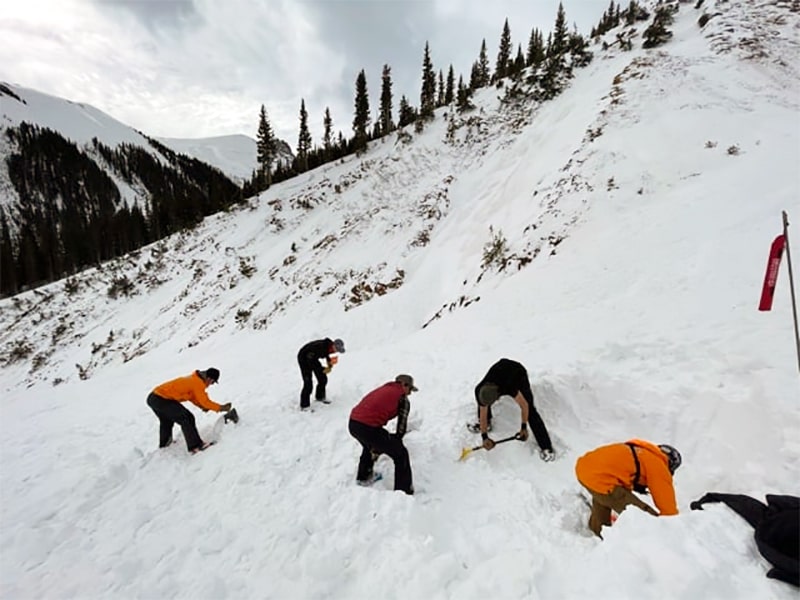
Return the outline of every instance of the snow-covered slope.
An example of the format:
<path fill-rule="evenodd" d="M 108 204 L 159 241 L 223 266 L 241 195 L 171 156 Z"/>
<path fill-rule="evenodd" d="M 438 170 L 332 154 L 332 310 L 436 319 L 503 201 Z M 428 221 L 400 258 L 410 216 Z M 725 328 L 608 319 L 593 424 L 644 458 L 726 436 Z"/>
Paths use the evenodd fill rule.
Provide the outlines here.
<path fill-rule="evenodd" d="M 188 139 L 176 138 L 158 138 L 160 142 L 179 153 L 190 156 L 216 167 L 236 181 L 242 181 L 251 177 L 257 166 L 257 152 L 255 139 L 240 134 L 207 138 Z"/>
<path fill-rule="evenodd" d="M 707 491 L 798 494 L 800 409 L 787 274 L 780 272 L 774 311 L 759 314 L 757 304 L 769 244 L 781 229 L 781 209 L 800 219 L 796 170 L 800 159 L 798 17 L 791 3 L 706 2 L 700 11 L 681 3 L 671 43 L 653 50 L 602 51 L 555 102 L 500 108 L 501 89 L 482 90 L 474 113 L 448 116 L 445 111 L 410 143 L 393 138 L 373 144 L 369 152 L 274 186 L 243 209 L 207 219 L 201 226 L 110 265 L 0 303 L 0 345 L 7 360 L 2 369 L 2 505 L 0 596 L 15 597 L 470 598 L 794 598 L 792 588 L 764 577 L 765 567 L 744 521 L 719 506 L 693 514 L 687 504 Z M 676 445 L 685 459 L 675 478 L 680 516 L 660 519 L 626 510 L 602 542 L 589 535 L 573 469 L 576 458 L 597 445 L 636 437 Z M 463 426 L 474 414 L 473 389 L 490 365 L 503 355 L 524 362 L 532 377 L 536 402 L 554 440 L 559 459 L 549 465 L 538 460 L 535 443 L 510 443 L 458 463 L 460 448 L 479 442 Z M 347 434 L 348 411 L 363 395 L 400 372 L 411 372 L 417 382 L 407 439 L 417 495 L 390 493 L 392 464 L 380 459 L 386 478 L 370 490 L 353 485 L 359 446 Z M 212 397 L 236 405 L 243 419 L 236 427 L 197 412 L 201 435 L 221 437 L 214 449 L 191 458 L 180 445 L 156 452 L 157 422 L 143 401 L 157 383 L 211 364 L 223 371 Z M 321 336 L 342 337 L 349 348 L 331 374 L 328 405 L 300 414 L 297 348 Z M 495 411 L 497 438 L 516 431 L 520 411 L 506 398 Z M 486 245 L 503 232 L 505 270 L 482 266 Z M 761 33 L 759 54 L 748 51 L 753 31 Z M 715 15 L 702 30 L 696 22 L 703 11 Z"/>
<path fill-rule="evenodd" d="M 145 137 L 138 131 L 89 105 L 70 101 L 20 86 L 0 81 L 0 127 L 4 128 L 19 125 L 22 121 L 51 129 L 80 145 L 89 143 L 94 136 L 113 148 L 120 143 L 127 143 L 147 147 L 148 143 Z"/>

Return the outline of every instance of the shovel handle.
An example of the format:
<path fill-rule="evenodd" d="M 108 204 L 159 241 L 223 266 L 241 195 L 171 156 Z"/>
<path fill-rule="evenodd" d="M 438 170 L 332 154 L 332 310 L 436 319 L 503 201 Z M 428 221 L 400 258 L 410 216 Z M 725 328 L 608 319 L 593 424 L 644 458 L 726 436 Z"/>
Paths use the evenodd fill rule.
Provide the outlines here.
<path fill-rule="evenodd" d="M 483 449 L 483 445 L 479 445 L 471 448 L 463 448 L 461 456 L 459 460 L 464 460 L 473 452 L 478 450 Z M 513 440 L 519 439 L 516 434 L 515 435 L 508 437 L 495 441 L 495 445 L 507 442 Z"/>

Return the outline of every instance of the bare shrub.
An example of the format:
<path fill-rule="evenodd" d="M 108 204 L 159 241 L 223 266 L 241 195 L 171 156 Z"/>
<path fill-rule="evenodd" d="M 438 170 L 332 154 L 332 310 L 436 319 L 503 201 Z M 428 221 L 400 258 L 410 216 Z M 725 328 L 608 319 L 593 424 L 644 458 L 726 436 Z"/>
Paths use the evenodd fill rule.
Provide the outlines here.
<path fill-rule="evenodd" d="M 502 269 L 506 262 L 509 249 L 506 239 L 501 230 L 495 232 L 491 226 L 489 228 L 492 239 L 484 245 L 481 266 L 484 270 L 492 266 Z"/>
<path fill-rule="evenodd" d="M 115 299 L 121 296 L 127 297 L 132 296 L 135 288 L 133 283 L 125 275 L 121 275 L 114 278 L 108 289 L 107 294 L 110 298 Z"/>

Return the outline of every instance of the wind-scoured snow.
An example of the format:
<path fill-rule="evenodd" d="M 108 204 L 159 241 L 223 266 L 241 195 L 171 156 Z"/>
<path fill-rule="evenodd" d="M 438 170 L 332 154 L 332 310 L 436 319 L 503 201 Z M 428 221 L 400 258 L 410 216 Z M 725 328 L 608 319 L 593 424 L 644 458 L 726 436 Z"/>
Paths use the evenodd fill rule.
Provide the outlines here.
<path fill-rule="evenodd" d="M 770 243 L 781 231 L 781 210 L 800 220 L 800 164 L 798 16 L 790 3 L 706 2 L 700 11 L 681 3 L 670 43 L 652 50 L 601 51 L 554 102 L 501 108 L 502 88 L 481 90 L 473 113 L 447 116 L 446 110 L 408 143 L 391 137 L 372 143 L 366 155 L 330 164 L 271 188 L 242 208 L 208 218 L 198 227 L 108 265 L 0 302 L 0 346 L 7 358 L 0 375 L 2 389 L 0 596 L 7 598 L 637 598 L 796 598 L 796 589 L 765 577 L 769 565 L 757 552 L 751 527 L 721 504 L 693 513 L 688 504 L 707 492 L 800 494 L 800 388 L 786 264 L 780 269 L 773 311 L 756 310 Z M 680 515 L 659 519 L 630 508 L 599 541 L 591 535 L 574 470 L 575 459 L 595 446 L 633 438 L 676 445 L 684 457 L 675 479 Z M 461 448 L 480 443 L 463 425 L 474 418 L 473 387 L 500 357 L 517 359 L 529 368 L 537 406 L 554 440 L 557 461 L 542 463 L 535 442 L 511 442 L 458 463 Z M 363 395 L 404 371 L 416 380 L 407 438 L 417 494 L 392 493 L 392 462 L 378 461 L 385 478 L 369 489 L 354 484 L 359 445 L 347 433 L 348 412 Z M 216 402 L 232 402 L 242 418 L 237 426 L 195 409 L 201 435 L 220 442 L 202 455 L 189 456 L 183 442 L 157 451 L 158 423 L 144 399 L 162 381 L 211 366 L 221 369 L 220 385 L 208 388 Z M 330 374 L 329 404 L 301 414 L 296 350 L 309 339 L 342 337 L 348 349 Z M 508 242 L 506 269 L 480 266 L 491 228 Z M 495 410 L 494 437 L 510 435 L 519 427 L 519 409 L 506 397 Z M 730 23 L 767 30 L 759 57 L 746 54 Z M 124 277 L 130 294 L 108 295 Z M 702 30 L 696 22 L 702 12 L 717 13 Z M 789 240 L 800 238 L 793 220 Z"/>

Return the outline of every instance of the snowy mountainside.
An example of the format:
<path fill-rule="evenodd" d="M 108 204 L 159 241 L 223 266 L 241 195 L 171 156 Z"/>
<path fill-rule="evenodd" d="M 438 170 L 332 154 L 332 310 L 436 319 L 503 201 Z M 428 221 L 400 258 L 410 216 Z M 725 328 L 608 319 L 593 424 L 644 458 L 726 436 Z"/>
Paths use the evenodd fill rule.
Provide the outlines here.
<path fill-rule="evenodd" d="M 158 138 L 158 140 L 176 152 L 190 156 L 216 167 L 235 181 L 241 183 L 251 177 L 258 167 L 256 141 L 248 136 L 239 134 L 206 138 Z M 291 164 L 294 158 L 288 143 L 278 139 L 278 151 L 276 160 L 285 164 Z"/>
<path fill-rule="evenodd" d="M 0 82 L 0 128 L 16 126 L 23 121 L 53 130 L 81 146 L 87 146 L 94 137 L 111 148 L 123 143 L 139 146 L 155 152 L 148 140 L 142 133 L 88 104 L 75 102 L 5 82 Z M 217 168 L 238 183 L 250 177 L 257 164 L 255 140 L 245 135 L 229 135 L 209 138 L 155 138 L 161 143 L 178 153 L 190 156 Z M 290 147 L 280 140 L 279 159 L 290 162 L 293 158 Z"/>
<path fill-rule="evenodd" d="M 220 331 L 263 330 L 292 315 L 291 307 L 317 301 L 345 311 L 387 294 L 396 295 L 406 310 L 412 330 L 475 301 L 501 277 L 557 260 L 559 248 L 587 218 L 587 212 L 597 206 L 630 210 L 630 204 L 646 206 L 663 191 L 700 177 L 705 169 L 742 169 L 728 149 L 741 144 L 750 152 L 760 151 L 758 137 L 768 123 L 751 105 L 760 95 L 775 96 L 774 86 L 755 85 L 751 99 L 732 98 L 736 91 L 712 84 L 705 69 L 714 56 L 701 54 L 707 38 L 717 43 L 714 25 L 725 31 L 729 22 L 713 18 L 701 34 L 693 18 L 684 18 L 675 26 L 677 43 L 654 51 L 602 52 L 556 101 L 542 104 L 502 103 L 503 90 L 480 90 L 476 110 L 461 116 L 442 109 L 423 134 L 410 141 L 402 135 L 375 142 L 367 155 L 328 165 L 275 186 L 242 209 L 212 217 L 194 231 L 184 232 L 119 260 L 4 303 L 2 344 L 8 356 L 25 358 L 14 362 L 15 384 L 89 377 L 100 365 L 128 361 L 170 340 L 191 347 Z M 134 313 L 139 300 L 159 298 L 159 310 L 125 332 L 116 327 L 131 299 Z M 773 54 L 749 68 L 739 61 L 720 64 L 732 80 L 765 76 L 764 65 L 775 65 Z M 502 259 L 486 265 L 485 254 L 495 235 L 503 235 L 505 250 Z M 716 132 L 728 132 L 752 116 L 761 127 L 743 130 L 740 139 L 718 139 Z M 687 80 L 704 93 L 695 100 L 661 92 L 685 84 Z M 72 349 L 68 361 L 50 360 L 64 344 Z M 775 56 L 793 50 L 778 37 L 772 47 Z M 31 327 L 36 322 L 49 323 L 60 322 L 51 340 L 49 328 Z M 716 110 L 729 103 L 742 110 L 733 112 Z M 789 107 L 795 102 L 790 95 L 781 94 Z M 776 112 L 773 119 L 779 127 L 783 113 Z"/>
<path fill-rule="evenodd" d="M 800 407 L 786 272 L 782 267 L 773 311 L 761 314 L 756 308 L 769 244 L 780 231 L 780 210 L 797 219 L 799 131 L 800 84 L 788 65 L 798 64 L 795 3 L 705 1 L 699 10 L 681 2 L 667 45 L 641 50 L 641 26 L 634 27 L 632 52 L 593 46 L 595 58 L 552 103 L 502 102 L 504 89 L 481 90 L 473 113 L 448 117 L 445 110 L 420 134 L 373 143 L 368 152 L 278 184 L 244 206 L 206 219 L 199 227 L 72 278 L 0 302 L 2 500 L 0 593 L 3 597 L 356 598 L 377 589 L 384 598 L 532 599 L 616 597 L 629 598 L 795 599 L 797 590 L 769 578 L 749 526 L 721 505 L 691 512 L 689 503 L 708 491 L 800 495 Z M 676 445 L 684 457 L 674 481 L 680 515 L 658 519 L 629 508 L 598 541 L 586 528 L 587 512 L 574 471 L 575 459 L 596 446 L 635 438 Z M 553 438 L 557 460 L 543 463 L 534 442 L 510 443 L 457 462 L 461 449 L 481 442 L 463 426 L 475 416 L 473 388 L 494 361 L 503 356 L 520 360 L 530 372 L 537 406 Z M 417 385 L 406 437 L 416 494 L 392 493 L 391 460 L 378 459 L 384 479 L 366 490 L 353 482 L 360 449 L 347 432 L 348 413 L 360 397 L 400 372 L 412 373 Z M 214 413 L 195 412 L 201 436 L 220 436 L 214 449 L 191 457 L 182 443 L 157 451 L 158 423 L 144 402 L 148 392 L 163 381 L 210 365 L 223 371 L 210 396 L 237 406 L 242 422 L 225 426 Z M 324 336 L 341 337 L 348 344 L 327 385 L 329 404 L 301 414 L 296 353 L 302 343 Z M 765 56 L 753 57 L 717 43 L 734 21 L 780 33 L 764 37 Z M 493 422 L 497 438 L 517 431 L 520 410 L 506 397 L 498 403 Z M 486 251 L 500 231 L 505 244 L 486 265 Z M 716 14 L 701 28 L 696 21 L 704 13 Z"/>
<path fill-rule="evenodd" d="M 138 131 L 90 105 L 75 102 L 0 81 L 0 204 L 11 217 L 10 223 L 13 229 L 17 224 L 14 215 L 20 211 L 20 198 L 10 179 L 8 161 L 9 156 L 17 150 L 8 139 L 7 130 L 18 127 L 23 123 L 52 130 L 76 146 L 79 151 L 87 155 L 113 182 L 119 192 L 121 200 L 132 206 L 137 203 L 141 208 L 149 205 L 150 193 L 142 181 L 129 182 L 95 147 L 95 141 L 113 150 L 124 144 L 142 149 L 158 163 L 169 169 L 178 169 L 166 155 L 167 151 L 155 144 L 143 133 Z M 229 156 L 217 151 L 217 163 L 238 173 L 251 168 L 251 163 L 244 152 L 235 153 L 231 148 Z M 225 176 L 234 179 L 233 175 L 224 171 L 219 164 L 208 163 Z M 68 179 L 70 173 L 59 173 L 57 167 L 53 167 L 55 175 Z M 211 143 L 207 142 L 204 146 L 206 154 L 213 155 Z M 238 158 L 249 161 L 239 165 L 235 163 Z M 195 143 L 196 150 L 202 144 L 198 139 Z M 54 200 L 42 198 L 42 203 Z M 227 156 L 226 161 L 222 161 L 222 156 Z"/>
<path fill-rule="evenodd" d="M 22 121 L 51 129 L 80 145 L 88 144 L 95 137 L 112 147 L 122 143 L 127 143 L 144 147 L 148 147 L 147 139 L 138 131 L 90 105 L 60 98 L 31 89 L 0 81 L 0 127 L 5 128 L 19 125 Z"/>

